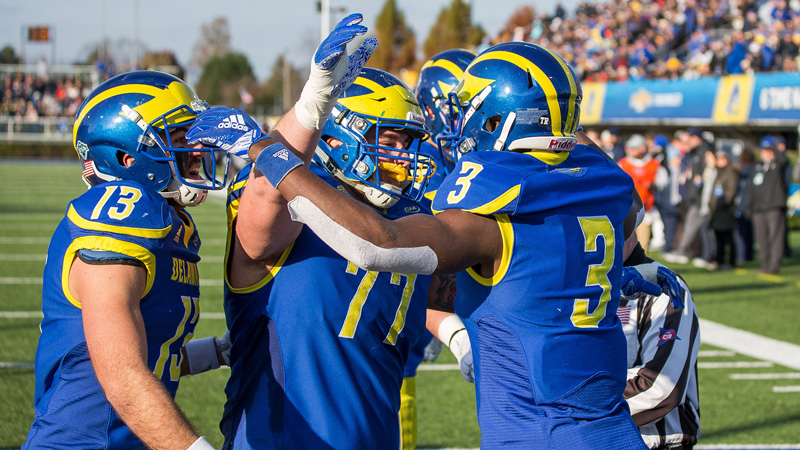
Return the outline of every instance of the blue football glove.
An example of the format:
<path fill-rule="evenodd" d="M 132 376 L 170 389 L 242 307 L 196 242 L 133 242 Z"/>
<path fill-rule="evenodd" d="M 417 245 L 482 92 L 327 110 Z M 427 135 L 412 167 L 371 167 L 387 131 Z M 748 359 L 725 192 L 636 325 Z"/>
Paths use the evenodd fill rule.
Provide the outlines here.
<path fill-rule="evenodd" d="M 366 27 L 359 25 L 363 19 L 361 13 L 354 13 L 341 20 L 330 34 L 319 46 L 314 57 L 314 64 L 317 68 L 327 71 L 333 69 L 337 66 L 341 56 L 345 53 L 347 44 L 353 40 L 356 36 L 364 34 L 368 31 Z M 333 88 L 331 95 L 338 97 L 356 78 L 377 46 L 378 42 L 376 38 L 372 37 L 367 39 L 349 56 L 347 69 L 341 79 Z"/>
<path fill-rule="evenodd" d="M 680 284 L 677 275 L 666 267 L 659 264 L 657 271 L 657 283 L 670 298 L 673 308 L 678 309 L 682 309 L 684 306 L 684 290 Z"/>
<path fill-rule="evenodd" d="M 623 267 L 622 276 L 622 286 L 621 290 L 623 298 L 636 298 L 644 294 L 649 295 L 658 296 L 662 294 L 662 290 L 660 286 L 645 279 L 637 269 L 633 267 Z"/>
<path fill-rule="evenodd" d="M 367 32 L 367 28 L 358 24 L 364 19 L 361 14 L 356 13 L 348 16 L 338 23 L 334 29 L 319 46 L 312 61 L 309 78 L 295 107 L 295 114 L 301 125 L 310 130 L 319 130 L 327 120 L 339 96 L 358 76 L 361 70 L 377 46 L 377 38 L 367 38 L 351 55 L 347 56 L 346 51 L 347 44 L 358 36 Z"/>
<path fill-rule="evenodd" d="M 198 143 L 219 148 L 248 161 L 248 150 L 252 144 L 269 136 L 264 134 L 256 122 L 248 115 L 241 110 L 225 107 L 214 107 L 198 114 L 194 122 L 186 134 L 187 143 L 191 145 Z"/>
<path fill-rule="evenodd" d="M 666 267 L 660 264 L 654 262 L 633 266 L 641 275 L 644 279 L 659 286 L 665 294 L 669 296 L 672 304 L 675 309 L 682 309 L 684 306 L 684 291 L 679 282 L 676 274 Z"/>

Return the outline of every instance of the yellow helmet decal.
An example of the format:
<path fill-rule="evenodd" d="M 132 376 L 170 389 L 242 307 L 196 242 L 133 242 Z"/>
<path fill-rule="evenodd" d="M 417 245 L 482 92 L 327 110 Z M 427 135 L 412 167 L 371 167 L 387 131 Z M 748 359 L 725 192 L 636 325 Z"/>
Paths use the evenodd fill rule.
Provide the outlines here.
<path fill-rule="evenodd" d="M 575 110 L 576 100 L 578 92 L 577 86 L 578 84 L 577 80 L 574 78 L 573 73 L 569 68 L 564 60 L 555 53 L 546 47 L 541 47 L 553 56 L 555 60 L 559 62 L 566 75 L 570 85 L 570 89 L 571 93 L 569 103 L 569 116 L 566 125 L 566 129 L 574 133 L 574 129 L 578 126 L 575 122 L 576 117 Z"/>
<path fill-rule="evenodd" d="M 145 122 L 149 124 L 164 113 L 182 105 L 190 105 L 192 100 L 198 99 L 195 93 L 184 83 L 175 81 L 163 89 L 158 87 L 141 84 L 133 84 L 123 85 L 111 88 L 99 94 L 90 100 L 82 109 L 80 115 L 76 118 L 73 129 L 73 145 L 76 145 L 77 132 L 85 115 L 98 104 L 114 96 L 135 93 L 153 96 L 151 100 L 132 108 L 140 114 Z M 175 124 L 184 122 L 195 118 L 194 114 L 187 114 L 181 111 L 177 111 L 168 118 L 168 124 Z M 124 115 L 120 110 L 120 115 Z"/>
<path fill-rule="evenodd" d="M 515 53 L 504 51 L 492 51 L 479 56 L 470 64 L 470 68 L 480 62 L 494 59 L 508 62 L 531 74 L 545 94 L 551 118 L 553 136 L 563 136 L 561 112 L 558 102 L 556 89 L 550 79 L 538 66 L 534 65 L 527 59 Z M 473 76 L 464 78 L 464 84 L 459 91 L 459 99 L 470 99 L 476 95 L 495 80 L 488 80 Z M 568 69 L 562 62 L 561 64 L 569 79 L 572 92 L 572 98 L 577 95 L 576 85 Z M 570 106 L 570 122 L 574 117 L 574 105 L 574 101 Z M 468 94 L 466 98 L 461 95 Z M 555 58 L 560 62 L 561 58 Z M 567 130 L 572 128 L 568 125 Z"/>
<path fill-rule="evenodd" d="M 390 119 L 407 120 L 409 111 L 421 117 L 421 111 L 418 103 L 412 92 L 397 86 L 384 87 L 374 81 L 360 77 L 355 80 L 354 84 L 362 86 L 372 91 L 367 94 L 338 99 L 340 103 L 350 110 L 365 114 Z"/>

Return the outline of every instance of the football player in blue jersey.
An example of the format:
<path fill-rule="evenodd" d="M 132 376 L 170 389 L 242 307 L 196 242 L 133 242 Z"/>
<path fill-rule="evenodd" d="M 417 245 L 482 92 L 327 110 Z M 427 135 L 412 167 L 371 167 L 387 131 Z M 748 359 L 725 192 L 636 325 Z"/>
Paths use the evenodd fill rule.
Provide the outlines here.
<path fill-rule="evenodd" d="M 225 311 L 231 338 L 231 376 L 226 388 L 228 399 L 221 424 L 227 448 L 400 448 L 400 427 L 398 417 L 403 370 L 412 347 L 424 330 L 431 277 L 396 271 L 365 271 L 337 254 L 304 225 L 291 221 L 284 197 L 274 188 L 281 180 L 267 180 L 260 171 L 262 159 L 254 158 L 255 164 L 239 173 L 229 192 L 229 241 L 226 253 Z M 380 215 L 392 219 L 426 211 L 418 202 L 434 169 L 429 158 L 419 152 L 419 141 L 427 136 L 421 111 L 412 92 L 395 77 L 381 70 L 360 68 L 376 42 L 368 38 L 351 57 L 344 57 L 347 42 L 367 30 L 359 25 L 360 15 L 345 18 L 317 51 L 308 82 L 295 108 L 280 120 L 273 137 L 281 143 L 293 140 L 288 149 L 273 143 L 282 150 L 277 158 L 289 164 L 307 164 L 322 181 Z M 221 136 L 217 124 L 226 109 L 215 108 L 201 115 L 188 135 L 190 140 L 222 145 L 236 137 Z M 329 88 L 317 74 L 322 63 L 332 65 L 333 79 L 342 67 L 358 77 L 354 80 L 326 82 L 343 88 Z M 269 141 L 251 146 L 251 154 L 257 154 Z M 336 94 L 331 105 L 321 102 L 328 95 Z M 290 133 L 284 133 L 286 122 L 295 124 Z"/>
<path fill-rule="evenodd" d="M 106 80 L 88 96 L 77 112 L 72 140 L 83 167 L 83 178 L 89 190 L 69 203 L 66 214 L 51 239 L 44 274 L 42 307 L 44 315 L 35 363 L 35 416 L 23 449 L 56 448 L 141 449 L 212 449 L 194 430 L 173 401 L 181 375 L 191 371 L 181 349 L 192 337 L 199 315 L 198 253 L 201 242 L 193 221 L 185 207 L 202 204 L 208 190 L 224 188 L 216 167 L 227 167 L 227 152 L 186 143 L 185 133 L 198 113 L 208 107 L 186 83 L 171 75 L 153 71 L 132 71 Z M 212 343 L 212 356 L 218 368 L 222 357 Z"/>
<path fill-rule="evenodd" d="M 625 339 L 616 313 L 623 284 L 622 252 L 624 220 L 631 208 L 634 190 L 632 180 L 617 165 L 589 146 L 576 144 L 582 88 L 573 71 L 561 57 L 543 47 L 521 41 L 496 45 L 474 58 L 457 87 L 450 93 L 451 107 L 460 109 L 457 125 L 461 137 L 452 144 L 458 162 L 437 191 L 432 205 L 436 216 L 417 214 L 390 221 L 358 202 L 350 201 L 297 161 L 285 164 L 281 148 L 272 145 L 259 154 L 259 170 L 280 189 L 294 219 L 304 223 L 345 258 L 368 270 L 392 270 L 407 273 L 433 274 L 457 273 L 456 313 L 463 319 L 472 344 L 478 412 L 483 448 L 558 449 L 646 449 L 623 398 L 626 375 Z"/>

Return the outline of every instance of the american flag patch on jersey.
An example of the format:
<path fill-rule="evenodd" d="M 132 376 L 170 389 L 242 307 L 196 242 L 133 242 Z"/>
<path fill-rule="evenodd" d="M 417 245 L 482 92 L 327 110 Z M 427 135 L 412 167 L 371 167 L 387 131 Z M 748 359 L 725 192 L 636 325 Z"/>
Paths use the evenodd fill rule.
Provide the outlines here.
<path fill-rule="evenodd" d="M 83 173 L 83 177 L 87 177 L 87 178 L 94 175 L 95 173 L 93 167 L 93 165 L 91 161 L 85 161 L 83 162 L 84 168 Z"/>
<path fill-rule="evenodd" d="M 617 314 L 622 324 L 625 325 L 629 323 L 631 308 L 630 306 L 620 306 L 619 308 L 618 306 Z"/>

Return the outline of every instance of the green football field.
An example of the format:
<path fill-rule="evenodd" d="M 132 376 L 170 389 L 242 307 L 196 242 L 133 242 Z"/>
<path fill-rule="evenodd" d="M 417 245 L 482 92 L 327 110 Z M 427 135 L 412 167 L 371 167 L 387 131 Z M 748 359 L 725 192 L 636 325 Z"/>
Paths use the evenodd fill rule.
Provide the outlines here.
<path fill-rule="evenodd" d="M 0 313 L 0 449 L 17 448 L 23 443 L 33 416 L 34 361 L 41 307 L 41 279 L 49 238 L 64 214 L 67 202 L 85 190 L 77 163 L 0 161 Z M 745 356 L 734 349 L 702 344 L 700 360 L 701 445 L 705 448 L 730 448 L 729 443 L 744 446 L 785 444 L 779 448 L 800 448 L 800 372 L 770 361 L 768 357 Z M 709 272 L 689 266 L 671 265 L 684 276 L 692 290 L 701 318 L 766 337 L 800 346 L 800 231 L 794 231 L 791 236 L 795 256 L 786 259 L 780 276 L 762 277 L 755 274 L 757 263 L 753 262 L 734 272 Z M 418 375 L 419 448 L 476 448 L 481 444 L 476 418 L 473 386 L 463 381 L 452 356 L 445 349 L 437 362 L 423 364 Z M 203 239 L 201 269 L 202 314 L 195 337 L 221 335 L 225 328 L 222 312 L 222 258 L 225 236 L 224 200 L 217 196 L 191 211 Z M 177 400 L 189 419 L 216 447 L 223 443 L 218 427 L 225 398 L 223 390 L 229 370 L 222 369 L 182 380 Z"/>

